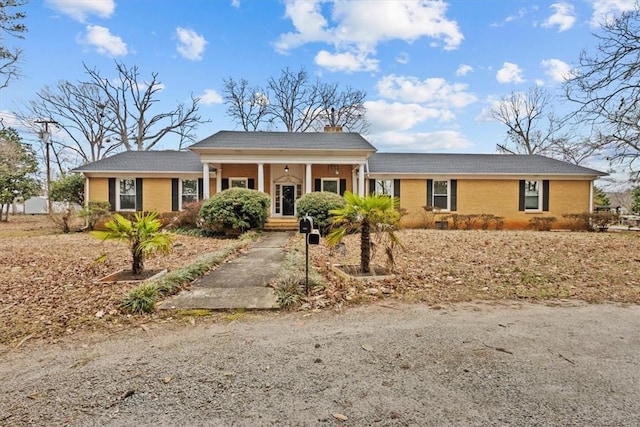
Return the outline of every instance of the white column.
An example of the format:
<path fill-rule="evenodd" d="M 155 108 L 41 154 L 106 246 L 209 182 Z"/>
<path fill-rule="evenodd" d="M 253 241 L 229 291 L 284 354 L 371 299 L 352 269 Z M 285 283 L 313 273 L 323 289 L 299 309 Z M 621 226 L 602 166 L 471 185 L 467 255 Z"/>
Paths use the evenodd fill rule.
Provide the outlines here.
<path fill-rule="evenodd" d="M 306 166 L 306 170 L 305 185 L 306 186 L 305 190 L 305 194 L 307 193 L 311 193 L 312 191 L 312 164 L 308 163 L 304 166 Z"/>
<path fill-rule="evenodd" d="M 258 163 L 258 191 L 263 192 L 264 192 L 264 164 L 262 163 Z"/>
<path fill-rule="evenodd" d="M 91 198 L 90 191 L 90 182 L 89 178 L 85 176 L 85 187 L 84 204 L 83 208 L 88 208 L 90 199 Z M 88 222 L 88 217 L 87 220 Z"/>
<path fill-rule="evenodd" d="M 216 167 L 216 194 L 221 192 L 222 190 L 222 168 L 220 163 Z"/>
<path fill-rule="evenodd" d="M 365 165 L 366 164 L 362 163 L 359 165 L 358 174 L 358 195 L 362 197 L 363 195 L 364 197 L 365 189 L 365 182 L 364 173 Z"/>
<path fill-rule="evenodd" d="M 209 169 L 209 165 L 210 164 L 207 163 L 203 164 L 203 199 L 206 200 L 210 198 L 210 180 Z"/>

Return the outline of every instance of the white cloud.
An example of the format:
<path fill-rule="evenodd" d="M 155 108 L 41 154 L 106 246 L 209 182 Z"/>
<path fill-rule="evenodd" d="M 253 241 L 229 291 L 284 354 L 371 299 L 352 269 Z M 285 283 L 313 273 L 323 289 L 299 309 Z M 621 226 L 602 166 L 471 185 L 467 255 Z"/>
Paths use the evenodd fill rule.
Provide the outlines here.
<path fill-rule="evenodd" d="M 92 46 L 101 54 L 115 57 L 127 55 L 128 51 L 127 46 L 120 37 L 112 34 L 108 28 L 96 25 L 87 25 L 86 29 L 86 33 L 80 42 Z"/>
<path fill-rule="evenodd" d="M 204 94 L 200 95 L 200 103 L 203 105 L 208 105 L 219 104 L 223 103 L 223 100 L 221 96 L 216 90 L 212 89 L 205 89 Z"/>
<path fill-rule="evenodd" d="M 379 61 L 367 57 L 367 55 L 358 55 L 351 53 L 339 53 L 333 54 L 325 50 L 321 50 L 315 57 L 315 63 L 320 66 L 330 71 L 344 71 L 349 73 L 359 71 L 377 71 L 378 69 Z"/>
<path fill-rule="evenodd" d="M 637 0 L 593 0 L 593 12 L 591 20 L 591 26 L 595 28 L 599 26 L 624 12 L 634 10 L 637 4 Z"/>
<path fill-rule="evenodd" d="M 180 27 L 176 27 L 176 35 L 178 39 L 177 51 L 186 59 L 194 61 L 197 60 L 202 60 L 206 44 L 208 43 L 203 36 L 190 29 Z"/>
<path fill-rule="evenodd" d="M 236 8 L 239 8 L 241 3 L 240 0 L 232 0 L 231 3 L 232 6 Z"/>
<path fill-rule="evenodd" d="M 428 132 L 400 132 L 392 131 L 375 134 L 371 134 L 368 138 L 378 147 L 380 152 L 428 152 L 457 149 L 464 149 L 474 145 L 459 132 L 454 130 L 444 130 L 446 131 Z"/>
<path fill-rule="evenodd" d="M 466 91 L 468 85 L 456 83 L 452 84 L 447 83 L 445 79 L 439 78 L 429 78 L 422 81 L 414 77 L 389 75 L 380 79 L 376 85 L 380 95 L 386 98 L 406 102 L 424 103 L 431 107 L 438 108 L 461 108 L 477 101 L 477 98 L 472 94 Z"/>
<path fill-rule="evenodd" d="M 391 40 L 401 40 L 410 43 L 423 37 L 428 37 L 441 43 L 446 50 L 456 49 L 462 42 L 464 37 L 456 21 L 446 18 L 447 4 L 441 1 L 423 1 L 407 0 L 385 1 L 366 0 L 358 1 L 330 0 L 287 0 L 285 14 L 295 27 L 295 31 L 281 34 L 274 44 L 277 52 L 284 53 L 308 43 L 319 42 L 331 45 L 336 49 L 336 55 L 348 52 L 358 58 L 374 53 L 379 43 Z M 328 9 L 327 16 L 322 14 Z"/>
<path fill-rule="evenodd" d="M 408 64 L 410 60 L 410 57 L 408 53 L 406 52 L 402 52 L 398 54 L 395 61 L 401 64 Z"/>
<path fill-rule="evenodd" d="M 370 124 L 372 133 L 395 130 L 406 130 L 411 128 L 417 124 L 429 119 L 449 120 L 454 116 L 449 112 L 444 112 L 438 109 L 425 107 L 419 104 L 413 103 L 404 103 L 396 102 L 390 103 L 383 100 L 367 101 L 364 103 L 367 113 L 367 120 Z"/>
<path fill-rule="evenodd" d="M 45 0 L 45 4 L 49 7 L 58 11 L 68 16 L 77 21 L 84 22 L 89 15 L 96 15 L 102 18 L 109 18 L 115 11 L 115 0 Z"/>
<path fill-rule="evenodd" d="M 456 76 L 465 76 L 474 70 L 472 66 L 465 64 L 461 64 L 456 71 Z"/>
<path fill-rule="evenodd" d="M 565 2 L 560 2 L 551 5 L 550 8 L 554 9 L 555 12 L 544 22 L 542 24 L 543 27 L 550 27 L 557 26 L 559 32 L 565 31 L 573 27 L 576 21 L 575 10 L 574 6 L 572 4 Z"/>
<path fill-rule="evenodd" d="M 502 84 L 511 83 L 523 83 L 524 81 L 522 74 L 523 72 L 521 68 L 516 64 L 508 62 L 504 62 L 502 68 L 497 72 L 496 77 L 497 81 Z"/>
<path fill-rule="evenodd" d="M 507 16 L 504 21 L 505 22 L 512 22 L 518 20 L 522 18 L 526 15 L 527 12 L 526 9 L 519 9 L 518 13 L 514 15 Z"/>
<path fill-rule="evenodd" d="M 571 69 L 569 65 L 563 61 L 556 59 L 541 60 L 541 66 L 543 67 L 545 74 L 549 76 L 554 82 L 563 82 L 566 78 L 570 77 Z"/>

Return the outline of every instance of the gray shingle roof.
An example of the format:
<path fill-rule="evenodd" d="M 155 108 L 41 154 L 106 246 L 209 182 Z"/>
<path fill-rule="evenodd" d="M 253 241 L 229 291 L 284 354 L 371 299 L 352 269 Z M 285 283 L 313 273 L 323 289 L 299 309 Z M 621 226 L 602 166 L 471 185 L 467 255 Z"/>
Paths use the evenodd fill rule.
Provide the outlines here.
<path fill-rule="evenodd" d="M 195 150 L 208 148 L 227 149 L 251 149 L 280 150 L 284 149 L 297 150 L 361 150 L 374 152 L 376 149 L 364 138 L 359 133 L 341 132 L 306 132 L 302 133 L 284 132 L 255 132 L 233 131 L 220 131 L 188 147 Z"/>
<path fill-rule="evenodd" d="M 604 176 L 608 174 L 596 170 L 574 165 L 557 160 L 538 155 L 483 154 L 407 153 L 375 153 L 369 159 L 369 169 L 370 173 L 447 175 L 484 174 L 506 174 L 581 175 Z"/>
<path fill-rule="evenodd" d="M 73 172 L 150 172 L 167 173 L 176 172 L 189 173 L 198 172 L 202 173 L 203 168 L 199 155 L 189 151 L 126 151 L 74 169 Z"/>

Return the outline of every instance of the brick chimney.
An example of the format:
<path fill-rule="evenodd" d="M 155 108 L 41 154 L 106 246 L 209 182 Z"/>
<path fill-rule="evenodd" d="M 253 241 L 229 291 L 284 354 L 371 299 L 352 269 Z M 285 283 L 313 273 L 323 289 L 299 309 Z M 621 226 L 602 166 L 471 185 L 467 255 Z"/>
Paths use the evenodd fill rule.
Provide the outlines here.
<path fill-rule="evenodd" d="M 342 126 L 335 126 L 328 125 L 324 126 L 324 132 L 342 132 Z"/>

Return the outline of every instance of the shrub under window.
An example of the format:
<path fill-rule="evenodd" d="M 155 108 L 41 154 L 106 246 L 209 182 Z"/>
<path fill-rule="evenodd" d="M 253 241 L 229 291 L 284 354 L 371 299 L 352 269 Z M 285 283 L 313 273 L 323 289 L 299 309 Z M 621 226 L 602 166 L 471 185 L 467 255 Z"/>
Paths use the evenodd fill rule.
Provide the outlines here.
<path fill-rule="evenodd" d="M 238 188 L 233 188 L 220 192 L 204 203 L 200 211 L 200 217 L 204 226 L 216 231 L 221 231 L 227 234 L 232 234 L 241 233 L 250 229 L 258 229 L 263 228 L 268 216 L 267 209 L 270 203 L 270 197 L 265 193 L 254 190 Z"/>

